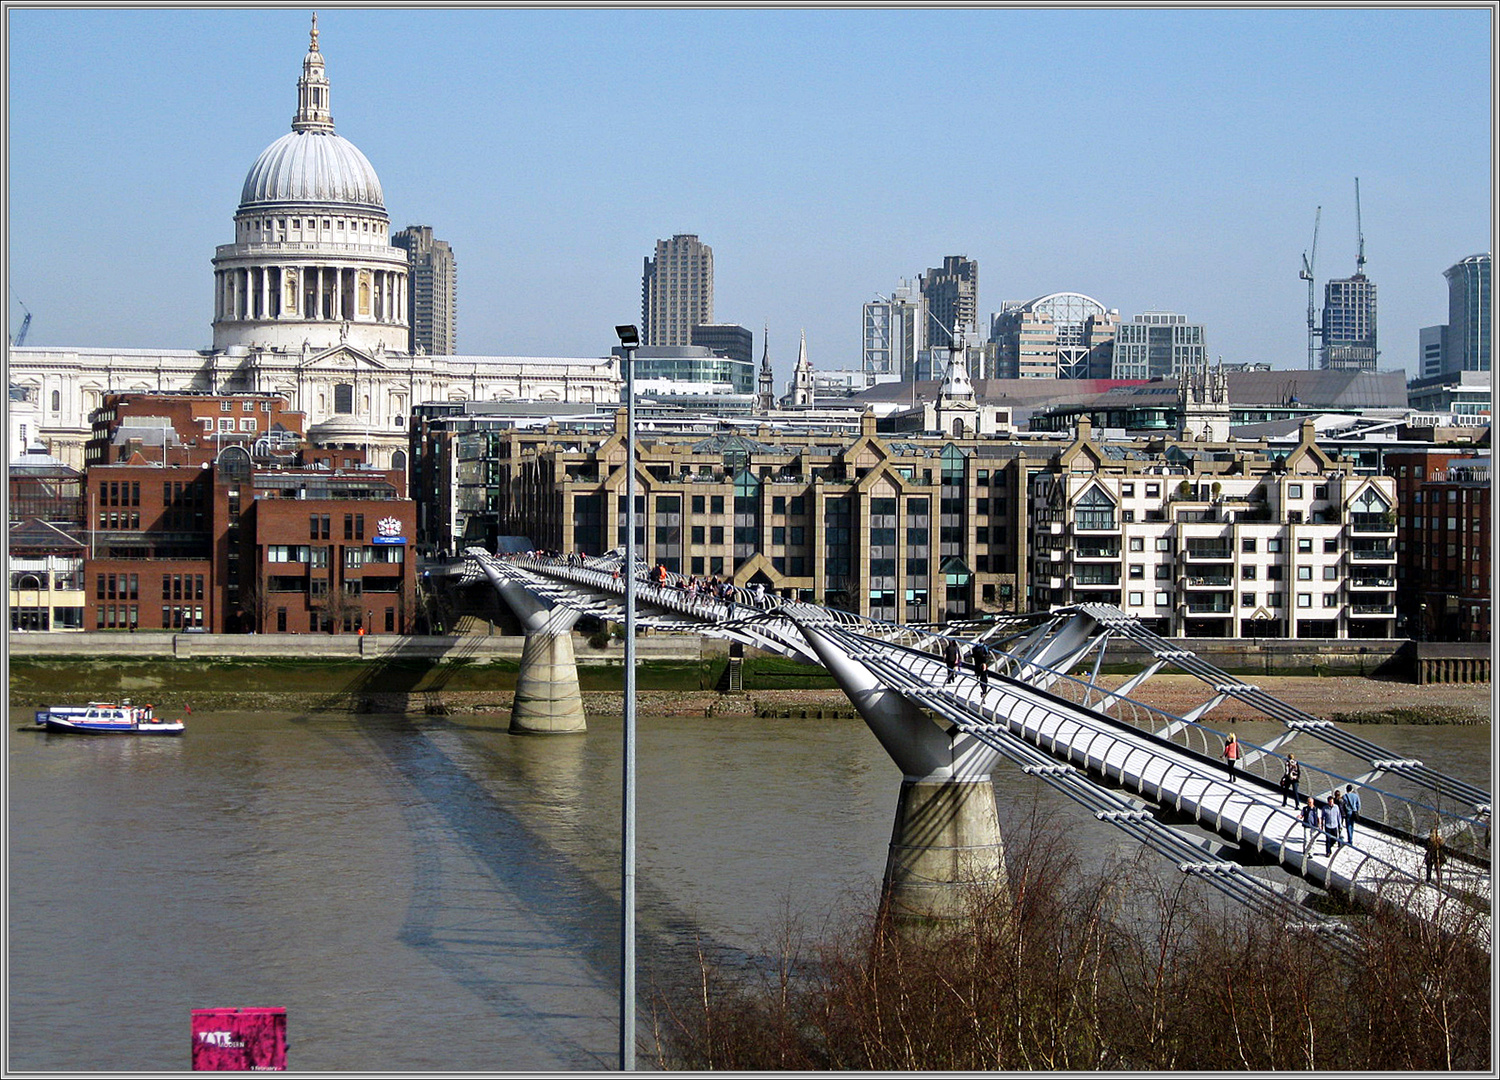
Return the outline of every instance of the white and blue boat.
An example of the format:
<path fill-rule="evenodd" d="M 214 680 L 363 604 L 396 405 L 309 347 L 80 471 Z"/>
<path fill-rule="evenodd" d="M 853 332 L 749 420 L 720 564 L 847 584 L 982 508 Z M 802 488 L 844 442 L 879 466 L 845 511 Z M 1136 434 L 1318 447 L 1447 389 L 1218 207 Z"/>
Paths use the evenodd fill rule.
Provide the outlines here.
<path fill-rule="evenodd" d="M 92 734 L 181 735 L 186 728 L 182 721 L 170 721 L 157 718 L 152 705 L 136 706 L 128 700 L 121 703 L 91 702 L 86 705 L 53 706 L 36 711 L 35 725 L 49 732 Z"/>

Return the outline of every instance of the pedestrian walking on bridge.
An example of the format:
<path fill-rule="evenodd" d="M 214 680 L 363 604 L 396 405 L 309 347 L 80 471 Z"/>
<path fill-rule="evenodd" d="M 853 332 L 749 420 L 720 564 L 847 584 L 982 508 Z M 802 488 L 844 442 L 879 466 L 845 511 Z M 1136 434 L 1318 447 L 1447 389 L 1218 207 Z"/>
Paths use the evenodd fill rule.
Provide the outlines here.
<path fill-rule="evenodd" d="M 1299 819 L 1302 826 L 1304 853 L 1311 852 L 1313 833 L 1320 827 L 1320 812 L 1313 797 L 1309 794 L 1304 805 L 1300 808 Z"/>
<path fill-rule="evenodd" d="M 1346 833 L 1347 841 L 1351 846 L 1354 841 L 1354 831 L 1355 823 L 1360 811 L 1361 805 L 1359 793 L 1351 785 L 1346 786 L 1343 798 L 1342 810 Z"/>
<path fill-rule="evenodd" d="M 1235 735 L 1231 732 L 1226 739 L 1223 755 L 1230 783 L 1236 782 L 1236 767 L 1241 755 L 1240 746 Z"/>
<path fill-rule="evenodd" d="M 1322 805 L 1322 823 L 1325 836 L 1325 855 L 1331 855 L 1335 846 L 1342 843 L 1340 834 L 1342 821 L 1339 806 L 1337 789 L 1329 794 L 1328 798 Z"/>
<path fill-rule="evenodd" d="M 992 656 L 988 647 L 983 641 L 977 641 L 973 646 L 970 653 L 970 659 L 980 684 L 982 696 L 988 693 L 988 665 Z"/>
<path fill-rule="evenodd" d="M 946 675 L 945 684 L 951 684 L 955 679 L 960 657 L 960 651 L 956 639 L 948 638 L 944 646 L 944 659 L 946 667 Z"/>
<path fill-rule="evenodd" d="M 1300 766 L 1294 755 L 1289 754 L 1286 760 L 1283 776 L 1280 781 L 1280 786 L 1283 798 L 1283 807 L 1287 806 L 1289 801 L 1294 808 L 1300 804 Z"/>
<path fill-rule="evenodd" d="M 1447 858 L 1444 841 L 1439 831 L 1438 827 L 1434 826 L 1427 839 L 1424 858 L 1425 874 L 1427 883 L 1432 883 L 1435 875 L 1437 886 L 1442 887 L 1442 870 Z"/>

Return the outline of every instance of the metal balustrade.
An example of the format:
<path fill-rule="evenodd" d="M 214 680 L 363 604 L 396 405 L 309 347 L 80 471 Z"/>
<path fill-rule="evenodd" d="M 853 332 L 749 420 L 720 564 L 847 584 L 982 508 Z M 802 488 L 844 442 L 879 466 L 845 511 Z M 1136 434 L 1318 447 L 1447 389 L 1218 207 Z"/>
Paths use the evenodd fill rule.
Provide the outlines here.
<path fill-rule="evenodd" d="M 1267 854 L 1289 872 L 1324 887 L 1371 897 L 1400 895 L 1402 905 L 1421 914 L 1440 911 L 1443 892 L 1488 900 L 1490 793 L 1395 754 L 1328 721 L 1318 719 L 1228 674 L 1145 628 L 1114 606 L 1088 603 L 1057 611 L 938 625 L 908 626 L 735 587 L 721 597 L 685 589 L 682 574 L 658 582 L 637 562 L 637 618 L 640 625 L 731 638 L 774 653 L 820 663 L 805 633 L 814 629 L 916 707 L 972 736 L 1197 876 L 1246 903 L 1294 913 L 1299 923 L 1317 927 L 1320 919 L 1198 841 L 1142 814 L 1153 803 L 1188 815 L 1213 834 Z M 620 552 L 574 560 L 532 554 L 505 558 L 471 551 L 470 555 L 561 604 L 605 618 L 620 610 L 624 587 Z M 1330 856 L 1313 850 L 1321 833 L 1309 837 L 1277 785 L 1285 764 L 1284 748 L 1295 737 L 1320 741 L 1360 764 L 1348 772 L 1301 763 L 1301 798 L 1353 785 L 1363 797 L 1355 845 L 1339 845 Z M 1227 731 L 1206 722 L 1213 709 L 1231 698 L 1282 724 L 1282 732 L 1263 746 L 1240 739 L 1243 755 L 1232 783 L 1221 756 Z M 1180 716 L 1141 699 L 1139 692 L 1156 673 L 1169 667 L 1202 683 L 1206 699 Z M 1442 890 L 1423 892 L 1421 840 L 1436 826 L 1472 872 L 1446 875 Z M 1111 638 L 1142 648 L 1153 658 L 1147 667 L 1113 688 L 1100 681 Z M 991 687 L 983 692 L 968 656 L 974 642 L 982 640 L 992 648 Z M 950 684 L 942 652 L 949 639 L 958 642 L 964 661 Z"/>

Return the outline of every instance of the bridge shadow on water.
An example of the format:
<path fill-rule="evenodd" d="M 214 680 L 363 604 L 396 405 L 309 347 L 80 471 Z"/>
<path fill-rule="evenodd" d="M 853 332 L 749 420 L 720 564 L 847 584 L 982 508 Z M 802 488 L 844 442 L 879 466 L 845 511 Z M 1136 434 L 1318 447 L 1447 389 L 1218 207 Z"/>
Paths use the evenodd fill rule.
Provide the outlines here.
<path fill-rule="evenodd" d="M 490 1009 L 505 1026 L 524 1029 L 528 1042 L 569 1068 L 611 1068 L 614 1052 L 599 1044 L 600 1022 L 618 1040 L 618 1008 L 603 1017 L 583 1013 L 591 996 L 618 1000 L 621 971 L 620 833 L 599 828 L 599 821 L 618 823 L 619 815 L 588 814 L 586 802 L 620 798 L 618 766 L 593 775 L 586 735 L 512 735 L 506 719 L 455 721 L 441 698 L 459 663 L 472 657 L 482 636 L 458 637 L 438 656 L 427 643 L 402 643 L 370 661 L 369 671 L 321 704 L 329 712 L 346 713 L 352 700 L 354 726 L 385 763 L 413 842 L 413 895 L 398 938 Z M 767 962 L 721 941 L 642 878 L 636 870 L 636 946 L 639 993 L 644 997 L 697 982 L 701 955 L 734 966 Z M 292 719 L 300 725 L 317 723 L 315 711 Z M 470 873 L 481 877 L 478 895 Z"/>

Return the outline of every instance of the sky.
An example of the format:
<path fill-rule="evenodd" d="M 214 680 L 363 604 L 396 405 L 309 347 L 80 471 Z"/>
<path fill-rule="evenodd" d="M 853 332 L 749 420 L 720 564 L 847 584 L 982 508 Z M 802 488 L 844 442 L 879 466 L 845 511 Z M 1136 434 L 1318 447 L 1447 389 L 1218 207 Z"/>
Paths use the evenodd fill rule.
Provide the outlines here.
<path fill-rule="evenodd" d="M 960 254 L 978 261 L 981 322 L 1007 302 L 1075 290 L 1121 312 L 1173 311 L 1203 325 L 1211 357 L 1297 369 L 1307 364 L 1307 283 L 1298 274 L 1314 240 L 1317 307 L 1325 280 L 1355 273 L 1359 232 L 1378 295 L 1381 368 L 1414 371 L 1419 328 L 1447 321 L 1446 267 L 1492 246 L 1494 11 L 1480 6 L 1406 8 L 617 7 L 7 8 L 7 334 L 32 313 L 26 345 L 190 349 L 211 345 L 213 249 L 229 242 L 243 179 L 262 150 L 289 130 L 313 11 L 317 12 L 336 130 L 364 153 L 379 174 L 393 229 L 423 223 L 453 246 L 458 265 L 458 352 L 481 355 L 601 356 L 615 344 L 614 325 L 640 321 L 641 268 L 659 240 L 690 232 L 714 250 L 715 320 L 750 327 L 759 359 L 765 330 L 778 383 L 789 377 L 803 333 L 815 369 L 859 367 L 862 305 Z"/>

